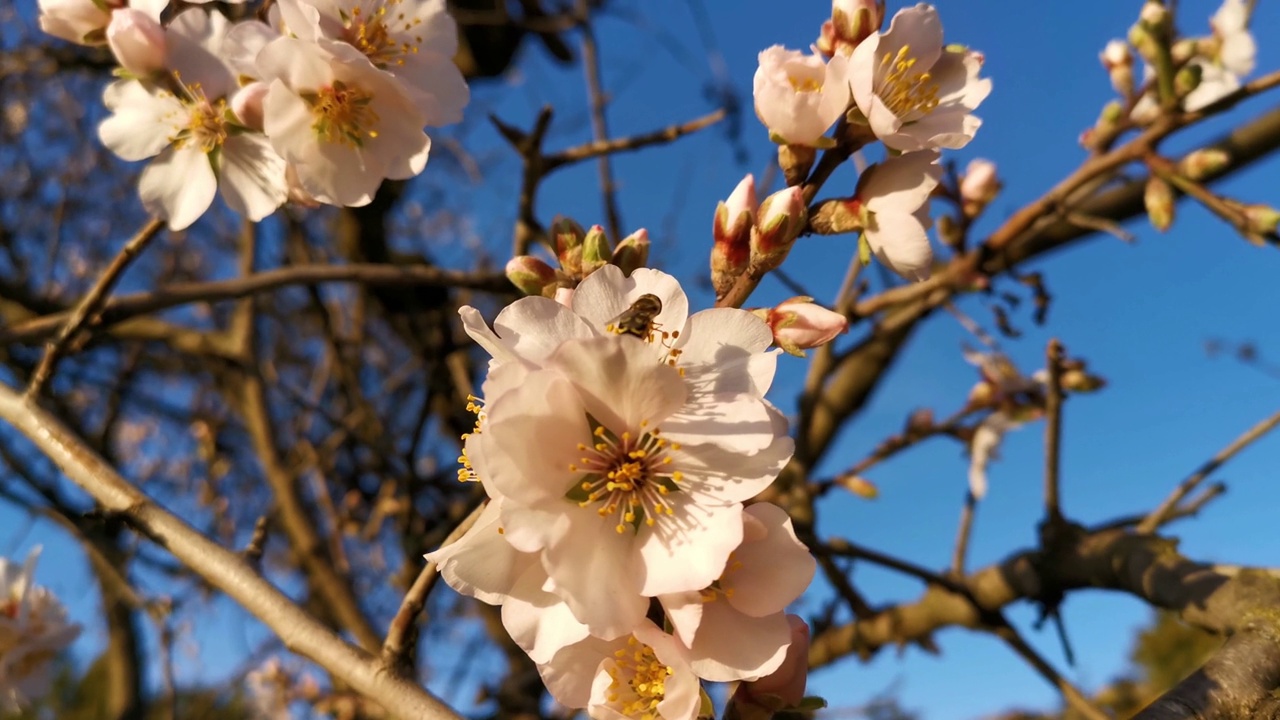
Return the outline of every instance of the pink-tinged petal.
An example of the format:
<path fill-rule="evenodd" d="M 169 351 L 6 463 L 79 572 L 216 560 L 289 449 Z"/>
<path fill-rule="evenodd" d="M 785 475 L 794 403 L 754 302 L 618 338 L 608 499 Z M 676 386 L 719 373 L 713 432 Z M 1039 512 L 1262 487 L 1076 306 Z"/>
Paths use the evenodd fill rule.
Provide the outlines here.
<path fill-rule="evenodd" d="M 626 646 L 625 639 L 607 641 L 592 637 L 563 649 L 547 664 L 537 666 L 548 691 L 556 701 L 570 708 L 585 708 L 590 702 L 593 682 L 601 663 L 607 658 L 611 658 L 614 652 Z"/>
<path fill-rule="evenodd" d="M 585 339 L 597 336 L 589 324 L 580 316 L 554 300 L 541 297 L 527 297 L 518 300 L 502 310 L 495 320 L 494 327 L 500 338 L 500 342 L 514 354 L 529 362 L 542 365 L 566 340 Z"/>
<path fill-rule="evenodd" d="M 909 280 L 923 281 L 928 278 L 931 270 L 933 255 L 925 227 L 917 215 L 898 212 L 885 212 L 875 214 L 875 225 L 866 229 L 866 238 L 873 252 L 880 261 L 896 273 Z"/>
<path fill-rule="evenodd" d="M 415 177 L 424 170 L 429 157 L 431 146 L 431 139 L 418 128 L 404 134 L 389 133 L 384 140 L 370 147 L 371 151 L 376 149 L 384 153 L 386 169 L 384 173 L 386 178 L 394 180 L 401 180 Z"/>
<path fill-rule="evenodd" d="M 566 513 L 522 506 L 512 503 L 504 503 L 502 521 L 505 540 L 520 552 L 538 553 L 552 543 L 557 542 L 569 532 L 571 519 Z"/>
<path fill-rule="evenodd" d="M 320 13 L 313 5 L 302 0 L 277 0 L 275 7 L 279 9 L 280 17 L 286 31 L 304 42 L 312 42 L 320 36 L 319 24 L 320 20 Z"/>
<path fill-rule="evenodd" d="M 553 594 L 542 590 L 548 576 L 535 558 L 533 564 L 529 566 L 516 582 L 502 607 L 501 616 L 504 627 L 513 640 L 524 650 L 535 663 L 544 664 L 551 662 L 562 649 L 580 642 L 589 636 L 588 628 L 574 617 L 567 604 Z"/>
<path fill-rule="evenodd" d="M 687 498 L 674 497 L 675 515 L 641 532 L 639 549 L 644 567 L 642 593 L 645 597 L 700 590 L 710 585 L 723 573 L 729 555 L 742 541 L 742 506 L 735 503 L 720 506 L 694 503 Z"/>
<path fill-rule="evenodd" d="M 168 66 L 180 76 L 182 82 L 189 87 L 197 83 L 207 98 L 212 100 L 230 95 L 236 86 L 232 72 L 221 56 L 223 41 L 229 30 L 229 21 L 219 12 L 207 12 L 201 8 L 190 8 L 176 15 L 167 27 Z"/>
<path fill-rule="evenodd" d="M 936 9 L 930 5 L 921 3 L 913 7 L 898 11 L 891 20 L 888 31 L 882 35 L 878 51 L 880 57 L 887 56 L 894 57 L 903 47 L 909 47 L 908 55 L 916 60 L 914 68 L 920 71 L 928 71 L 937 61 L 943 50 L 943 28 Z"/>
<path fill-rule="evenodd" d="M 217 180 L 207 154 L 197 148 L 178 149 L 171 146 L 163 151 L 142 172 L 139 179 L 139 193 L 145 208 L 150 212 L 166 219 L 171 230 L 183 230 L 193 223 L 210 207 L 217 190 Z"/>
<path fill-rule="evenodd" d="M 233 210 L 256 222 L 273 213 L 287 198 L 287 186 L 285 182 L 285 162 L 272 148 L 264 136 L 253 134 L 242 134 L 230 137 L 224 142 L 220 160 L 220 189 L 224 199 Z"/>
<path fill-rule="evenodd" d="M 684 445 L 681 450 L 680 468 L 687 478 L 690 491 L 705 499 L 699 501 L 723 503 L 740 502 L 755 496 L 770 484 L 790 459 L 794 451 L 794 442 L 785 432 L 786 422 L 781 413 L 775 410 L 771 412 L 775 422 L 775 438 L 769 446 L 759 452 L 750 455 L 727 450 L 714 444 Z"/>
<path fill-rule="evenodd" d="M 981 125 L 981 120 L 959 106 L 952 108 L 938 109 L 918 121 L 903 126 L 898 133 L 881 138 L 886 145 L 900 151 L 917 155 L 917 151 L 936 152 L 935 148 L 960 149 L 967 145 L 972 139 Z"/>
<path fill-rule="evenodd" d="M 282 36 L 263 47 L 257 57 L 257 64 L 264 78 L 278 79 L 295 93 L 314 92 L 332 82 L 333 75 L 327 54 L 316 45 L 296 38 Z"/>
<path fill-rule="evenodd" d="M 717 393 L 712 389 L 703 389 L 693 386 L 695 392 L 691 393 L 688 401 L 662 423 L 661 430 L 670 440 L 686 445 L 709 444 L 740 453 L 755 453 L 772 444 L 776 436 L 769 405 L 756 393 Z"/>
<path fill-rule="evenodd" d="M 688 648 L 693 642 L 702 619 L 704 602 L 701 591 L 689 591 L 687 592 L 662 595 L 658 598 L 662 604 L 666 618 L 671 624 L 674 635 Z"/>
<path fill-rule="evenodd" d="M 779 668 L 769 675 L 754 682 L 740 685 L 734 700 L 750 702 L 760 702 L 756 698 L 776 697 L 788 705 L 798 705 L 805 695 L 808 668 L 809 636 L 809 628 L 803 620 L 793 614 L 786 616 L 790 629 L 791 641 L 787 649 L 785 659 Z"/>
<path fill-rule="evenodd" d="M 875 165 L 863 174 L 858 183 L 857 197 L 863 200 L 868 210 L 877 213 L 887 211 L 910 213 L 925 205 L 940 180 L 942 169 L 937 163 L 939 156 L 936 151 L 927 151 L 892 157 Z"/>
<path fill-rule="evenodd" d="M 634 545 L 636 538 L 631 532 L 618 533 L 609 519 L 596 516 L 593 508 L 582 508 L 563 537 L 547 547 L 542 556 L 543 566 L 551 580 L 551 590 L 566 602 L 577 619 L 588 626 L 591 636 L 610 639 L 629 634 L 644 621 L 650 599 L 641 593 L 640 577 L 643 573 L 635 561 Z"/>
<path fill-rule="evenodd" d="M 448 13 L 445 0 L 426 0 L 413 4 L 409 21 L 413 28 L 413 39 L 421 50 L 429 49 L 444 56 L 451 57 L 458 51 L 457 25 L 452 16 Z"/>
<path fill-rule="evenodd" d="M 972 112 L 992 91 L 992 81 L 988 78 L 978 78 L 983 64 L 978 55 L 971 51 L 946 51 L 930 73 L 938 88 L 939 108 L 959 106 Z"/>
<path fill-rule="evenodd" d="M 248 20 L 234 24 L 223 43 L 223 56 L 228 65 L 237 75 L 248 78 L 262 78 L 263 74 L 257 65 L 257 55 L 265 46 L 280 36 L 279 32 L 264 22 Z M 287 0 L 283 0 L 278 6 Z"/>
<path fill-rule="evenodd" d="M 730 568 L 721 579 L 722 587 L 732 588 L 733 592 L 727 603 L 743 614 L 754 617 L 762 617 L 781 612 L 808 588 L 816 570 L 816 562 L 805 545 L 796 538 L 791 519 L 783 509 L 767 503 L 756 503 L 746 508 L 745 512 L 764 526 L 768 533 L 766 537 L 754 542 L 745 542 L 734 552 Z"/>
<path fill-rule="evenodd" d="M 461 306 L 459 313 L 464 331 L 496 361 L 501 363 L 518 362 L 519 357 L 510 343 L 493 332 L 485 322 L 479 311 L 470 306 Z"/>
<path fill-rule="evenodd" d="M 105 146 L 124 160 L 136 161 L 155 156 L 167 147 L 176 133 L 178 124 L 188 116 L 176 98 L 169 94 L 153 95 L 139 82 L 131 80 L 111 83 L 104 92 L 104 104 L 114 112 L 99 125 L 98 136 Z"/>
<path fill-rule="evenodd" d="M 394 68 L 394 73 L 397 78 L 419 91 L 413 99 L 415 105 L 429 126 L 442 126 L 462 121 L 464 108 L 469 103 L 470 92 L 465 80 L 452 61 L 453 50 L 446 52 L 426 42 L 419 44 L 421 51 L 404 57 L 404 64 Z"/>
<path fill-rule="evenodd" d="M 302 187 L 313 196 L 325 203 L 353 207 L 359 207 L 369 204 L 381 183 L 384 168 L 370 166 L 370 160 L 377 160 L 360 148 L 338 143 L 315 142 L 313 153 L 304 159 L 294 160 Z"/>
<path fill-rule="evenodd" d="M 566 378 L 571 379 L 586 412 L 615 434 L 625 431 L 639 432 L 645 424 L 661 423 L 686 402 L 686 388 L 676 369 L 654 361 L 650 345 L 632 336 L 609 336 L 565 342 L 549 360 L 548 366 L 557 370 Z M 561 396 L 559 402 L 566 403 Z"/>
<path fill-rule="evenodd" d="M 520 386 L 491 399 L 487 406 L 487 419 L 483 432 L 488 479 L 497 492 L 517 503 L 534 506 L 550 502 L 571 503 L 563 497 L 576 482 L 576 474 L 568 468 L 580 461 L 582 452 L 577 449 L 578 443 L 591 442 L 591 430 L 572 383 L 553 372 L 531 372 Z"/>
<path fill-rule="evenodd" d="M 605 327 L 623 313 L 642 295 L 651 294 L 659 298 L 663 309 L 653 320 L 668 331 L 682 329 L 688 317 L 688 299 L 675 278 L 663 272 L 647 268 L 638 268 L 627 278 L 617 266 L 606 265 L 584 279 L 572 297 L 573 310 L 584 318 L 595 330 L 603 332 Z"/>
<path fill-rule="evenodd" d="M 862 110 L 868 119 L 869 126 L 879 138 L 890 137 L 899 132 L 903 125 L 902 121 L 893 113 L 878 95 L 873 95 L 869 101 L 869 108 Z"/>
<path fill-rule="evenodd" d="M 785 613 L 781 612 L 761 617 L 750 617 L 739 612 L 720 597 L 706 605 L 696 639 L 689 649 L 690 665 L 697 676 L 713 682 L 728 682 L 740 680 L 753 680 L 773 672 L 782 664 L 791 641 L 791 631 Z"/>
<path fill-rule="evenodd" d="M 281 80 L 277 79 L 272 81 L 263 103 L 264 121 L 264 131 L 278 154 L 288 161 L 295 163 L 315 153 L 316 139 L 312 127 L 314 121 L 310 109 L 304 100 Z"/>
<path fill-rule="evenodd" d="M 766 352 L 773 339 L 767 324 L 751 313 L 731 308 L 716 308 L 699 312 L 690 317 L 675 347 L 681 351 L 678 364 L 685 372 L 686 382 L 693 388 L 692 392 L 745 393 L 763 396 L 771 385 L 776 367 L 776 353 Z"/>
<path fill-rule="evenodd" d="M 666 720 L 693 720 L 697 716 L 701 701 L 701 686 L 696 675 L 689 668 L 687 654 L 674 638 L 663 632 L 651 623 L 636 630 L 634 635 L 636 639 L 652 648 L 657 659 L 674 671 L 666 681 L 664 688 L 664 696 L 657 709 L 657 715 Z"/>
<path fill-rule="evenodd" d="M 501 502 L 493 499 L 486 507 L 471 529 L 454 543 L 426 555 L 428 561 L 437 563 L 441 576 L 449 586 L 458 592 L 492 605 L 502 604 L 510 594 L 518 579 L 531 567 L 540 570 L 537 556 L 516 551 L 505 539 L 500 530 Z"/>
<path fill-rule="evenodd" d="M 850 86 L 854 102 L 865 116 L 870 116 L 871 110 L 881 37 L 880 33 L 875 33 L 858 44 L 850 56 L 848 68 Z"/>
<path fill-rule="evenodd" d="M 850 85 L 850 59 L 841 54 L 837 54 L 827 61 L 825 70 L 818 116 L 829 127 L 845 113 L 852 100 Z M 825 133 L 826 128 L 821 132 Z"/>

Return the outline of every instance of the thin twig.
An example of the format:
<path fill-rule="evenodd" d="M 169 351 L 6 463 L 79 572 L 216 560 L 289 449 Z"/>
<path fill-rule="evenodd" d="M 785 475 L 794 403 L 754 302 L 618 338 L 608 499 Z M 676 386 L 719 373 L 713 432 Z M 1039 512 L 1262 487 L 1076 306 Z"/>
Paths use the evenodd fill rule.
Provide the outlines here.
<path fill-rule="evenodd" d="M 1060 673 L 1026 641 L 1012 624 L 1005 620 L 991 631 L 1030 665 L 1043 677 L 1059 690 L 1071 708 L 1089 720 L 1110 720 L 1109 716 L 1096 707 L 1083 692 Z"/>
<path fill-rule="evenodd" d="M 413 646 L 411 640 L 417 625 L 417 618 L 425 607 L 427 599 L 438 577 L 438 568 L 436 562 L 427 562 L 405 595 L 399 608 L 389 627 L 381 652 L 382 663 L 394 672 L 408 671 L 410 653 Z M 476 522 L 486 506 L 482 503 L 463 519 L 449 534 L 441 544 L 441 548 L 451 545 L 462 537 Z"/>
<path fill-rule="evenodd" d="M 726 113 L 723 108 L 682 124 L 672 125 L 653 132 L 618 138 L 597 140 L 548 155 L 543 158 L 544 173 L 549 174 L 553 171 L 567 165 L 587 159 L 613 154 L 638 150 L 653 145 L 667 143 L 715 124 L 724 119 Z"/>
<path fill-rule="evenodd" d="M 815 553 L 825 553 L 862 560 L 888 568 L 918 579 L 928 584 L 934 584 L 961 595 L 971 595 L 970 591 L 961 580 L 934 572 L 915 564 L 853 543 L 843 538 L 833 538 L 824 545 L 813 549 Z"/>
<path fill-rule="evenodd" d="M 593 138 L 598 144 L 610 141 L 606 116 L 607 97 L 602 83 L 600 56 L 593 30 L 589 22 L 589 0 L 578 0 L 578 13 L 583 20 L 579 27 L 581 33 L 582 63 L 588 92 Z M 609 154 L 599 154 L 597 158 L 600 187 L 603 199 L 607 226 L 611 237 L 616 241 L 623 237 L 621 230 L 622 226 Z"/>
<path fill-rule="evenodd" d="M 1055 338 L 1049 341 L 1046 350 L 1046 366 L 1049 377 L 1046 394 L 1045 467 L 1044 484 L 1046 520 L 1051 523 L 1059 523 L 1062 519 L 1060 504 L 1060 458 L 1062 409 L 1063 395 L 1061 381 L 1064 350 L 1060 341 Z"/>
<path fill-rule="evenodd" d="M 1136 533 L 1147 534 L 1154 532 L 1167 518 L 1188 494 L 1192 491 L 1210 474 L 1246 447 L 1259 439 L 1280 424 L 1280 411 L 1258 423 L 1236 439 L 1199 467 L 1192 474 L 1176 487 L 1170 495 L 1137 526 Z"/>
<path fill-rule="evenodd" d="M 957 577 L 964 577 L 967 551 L 972 529 L 977 500 L 972 491 L 967 491 L 964 505 L 963 505 L 959 527 L 957 533 L 951 566 L 951 573 Z"/>
<path fill-rule="evenodd" d="M 160 218 L 152 218 L 129 240 L 104 271 L 93 286 L 69 314 L 63 326 L 54 339 L 46 344 L 44 354 L 35 370 L 25 393 L 26 398 L 36 398 L 52 374 L 59 359 L 74 343 L 79 333 L 92 319 L 109 293 L 132 262 L 158 234 L 164 225 Z"/>

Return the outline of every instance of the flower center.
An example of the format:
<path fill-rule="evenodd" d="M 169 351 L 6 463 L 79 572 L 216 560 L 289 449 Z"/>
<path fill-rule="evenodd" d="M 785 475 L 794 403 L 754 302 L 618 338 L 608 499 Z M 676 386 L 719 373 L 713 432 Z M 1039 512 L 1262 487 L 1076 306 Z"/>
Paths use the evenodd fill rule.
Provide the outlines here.
<path fill-rule="evenodd" d="M 823 86 L 821 80 L 811 77 L 804 77 L 788 76 L 790 86 L 797 92 L 808 93 L 820 92 Z"/>
<path fill-rule="evenodd" d="M 656 720 L 661 717 L 657 708 L 665 696 L 665 682 L 675 671 L 658 660 L 652 648 L 640 642 L 634 636 L 628 639 L 627 647 L 615 651 L 612 664 L 607 671 L 612 679 L 606 697 L 625 717 L 643 720 Z"/>
<path fill-rule="evenodd" d="M 457 461 L 463 466 L 456 471 L 459 482 L 473 482 L 479 480 L 478 475 L 474 469 L 466 451 L 465 444 L 470 436 L 481 432 L 481 425 L 485 418 L 483 400 L 473 395 L 468 395 L 467 400 L 466 410 L 476 415 L 475 423 L 471 432 L 462 434 L 460 438 L 463 442 L 463 447 Z"/>
<path fill-rule="evenodd" d="M 719 578 L 708 587 L 700 591 L 700 598 L 702 603 L 714 602 L 719 598 L 731 599 L 735 593 L 735 589 L 729 581 L 731 575 L 742 567 L 743 563 L 731 553 L 725 569 Z"/>
<path fill-rule="evenodd" d="M 206 95 L 200 83 L 185 84 L 175 71 L 174 76 L 175 84 L 174 88 L 180 95 L 179 99 L 186 114 L 184 118 L 176 122 L 177 131 L 169 140 L 178 148 L 193 146 L 208 154 L 222 146 L 228 137 L 227 114 L 227 102 L 222 98 L 211 101 Z"/>
<path fill-rule="evenodd" d="M 622 534 L 629 526 L 637 532 L 642 525 L 653 526 L 657 518 L 675 514 L 667 495 L 681 489 L 682 473 L 669 469 L 673 461 L 670 452 L 680 450 L 680 445 L 660 437 L 660 429 L 645 430 L 635 437 L 628 430 L 617 435 L 587 416 L 592 425 L 595 442 L 590 446 L 580 443 L 577 448 L 584 453 L 579 463 L 569 465 L 570 472 L 583 474 L 580 480 L 566 493 L 566 497 L 584 508 L 594 506 L 599 517 L 616 517 L 615 531 Z M 640 425 L 647 428 L 647 421 Z"/>
<path fill-rule="evenodd" d="M 365 138 L 374 139 L 379 135 L 373 127 L 379 123 L 379 117 L 372 106 L 372 96 L 360 88 L 350 86 L 336 79 L 332 85 L 322 88 L 311 100 L 312 113 L 315 119 L 312 126 L 313 131 L 327 142 L 342 144 L 351 147 L 362 147 Z"/>
<path fill-rule="evenodd" d="M 882 57 L 880 65 L 880 81 L 877 93 L 892 113 L 899 118 L 905 118 L 909 115 L 914 115 L 913 120 L 929 113 L 939 105 L 938 94 L 938 87 L 928 72 L 912 72 L 917 59 L 910 56 L 910 45 L 904 45 L 895 56 L 886 55 Z"/>
<path fill-rule="evenodd" d="M 356 6 L 346 18 L 346 40 L 366 55 L 375 66 L 384 69 L 391 65 L 405 65 L 404 56 L 418 53 L 423 36 L 414 34 L 409 36 L 407 41 L 404 36 L 413 32 L 422 22 L 421 18 L 410 18 L 402 11 L 388 12 L 389 6 L 400 5 L 404 0 L 375 0 L 371 8 Z"/>

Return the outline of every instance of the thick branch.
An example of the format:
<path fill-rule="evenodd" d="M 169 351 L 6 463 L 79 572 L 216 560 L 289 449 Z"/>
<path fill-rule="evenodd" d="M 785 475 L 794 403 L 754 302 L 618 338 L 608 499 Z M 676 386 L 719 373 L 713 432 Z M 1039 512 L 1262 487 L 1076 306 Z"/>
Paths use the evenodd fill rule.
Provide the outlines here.
<path fill-rule="evenodd" d="M 107 510 L 119 515 L 270 627 L 289 649 L 317 663 L 403 720 L 457 720 L 458 716 L 414 682 L 383 671 L 378 658 L 351 645 L 299 608 L 293 601 L 256 573 L 244 559 L 213 542 L 182 520 L 168 512 L 120 476 L 58 420 L 34 404 L 26 403 L 11 387 L 0 385 L 0 417 L 28 438 L 72 480 Z"/>

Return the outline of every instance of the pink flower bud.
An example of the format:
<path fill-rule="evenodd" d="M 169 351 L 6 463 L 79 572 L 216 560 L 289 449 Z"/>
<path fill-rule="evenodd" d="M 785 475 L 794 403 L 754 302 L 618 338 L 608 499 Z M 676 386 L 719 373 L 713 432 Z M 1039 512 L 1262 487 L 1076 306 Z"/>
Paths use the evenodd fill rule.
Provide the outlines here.
<path fill-rule="evenodd" d="M 630 276 L 634 270 L 647 264 L 650 247 L 650 240 L 646 230 L 642 228 L 623 239 L 614 250 L 610 262 L 620 268 L 626 276 Z"/>
<path fill-rule="evenodd" d="M 556 270 L 540 259 L 532 256 L 518 256 L 512 258 L 505 267 L 505 273 L 513 285 L 526 295 L 533 296 L 552 296 L 557 288 L 557 275 Z"/>
<path fill-rule="evenodd" d="M 582 266 L 582 273 L 584 278 L 609 262 L 612 252 L 607 235 L 603 227 L 599 225 L 593 225 L 587 232 L 583 240 L 581 260 Z"/>
<path fill-rule="evenodd" d="M 830 20 L 826 20 L 822 24 L 819 37 L 815 42 L 813 46 L 817 52 L 829 60 L 835 53 L 838 41 L 836 36 L 834 23 Z"/>
<path fill-rule="evenodd" d="M 91 0 L 39 0 L 39 24 L 43 32 L 80 45 L 101 45 L 105 40 L 104 32 L 111 20 L 110 11 L 115 7 L 122 6 L 123 2 L 108 2 L 103 7 Z"/>
<path fill-rule="evenodd" d="M 586 231 L 573 219 L 566 217 L 558 217 L 552 221 L 552 234 L 554 239 L 557 256 L 563 271 L 573 277 L 578 277 L 581 273 L 582 246 Z"/>
<path fill-rule="evenodd" d="M 264 117 L 263 104 L 269 88 L 269 84 L 259 81 L 254 81 L 239 89 L 231 98 L 230 105 L 232 111 L 242 124 L 251 129 L 261 132 L 264 127 Z"/>
<path fill-rule="evenodd" d="M 810 641 L 809 628 L 803 620 L 795 615 L 787 615 L 791 630 L 791 642 L 781 666 L 772 673 L 756 681 L 742 684 L 736 695 L 746 695 L 742 699 L 752 704 L 763 705 L 775 710 L 798 706 L 804 699 L 807 681 L 808 655 Z"/>
<path fill-rule="evenodd" d="M 832 20 L 836 36 L 838 40 L 837 49 L 841 50 L 839 43 L 846 44 L 848 53 L 866 38 L 881 28 L 885 13 L 885 3 L 881 0 L 833 0 Z"/>
<path fill-rule="evenodd" d="M 757 222 L 753 230 L 751 240 L 751 266 L 762 272 L 778 267 L 786 257 L 791 246 L 807 224 L 807 210 L 801 188 L 792 187 L 777 192 L 765 199 L 759 208 Z"/>
<path fill-rule="evenodd" d="M 120 65 L 128 72 L 138 77 L 145 78 L 163 69 L 167 61 L 167 45 L 164 28 L 156 21 L 141 11 L 130 8 L 112 10 L 111 20 L 106 30 L 107 42 Z"/>
<path fill-rule="evenodd" d="M 968 165 L 959 185 L 959 192 L 962 200 L 966 205 L 966 213 L 970 204 L 975 205 L 979 209 L 990 203 L 994 199 L 1001 189 L 1001 183 L 998 177 L 996 166 L 993 162 L 979 158 L 971 161 Z"/>
<path fill-rule="evenodd" d="M 824 345 L 848 330 L 848 320 L 841 314 L 827 309 L 812 302 L 812 297 L 795 297 L 782 303 L 768 311 L 767 321 L 773 333 L 776 345 L 790 354 L 804 356 L 803 350 Z"/>
<path fill-rule="evenodd" d="M 712 284 L 718 297 L 722 297 L 747 268 L 750 255 L 750 239 L 758 205 L 753 175 L 748 174 L 737 186 L 727 199 L 718 204 L 713 221 L 713 246 L 710 259 L 710 265 Z"/>

